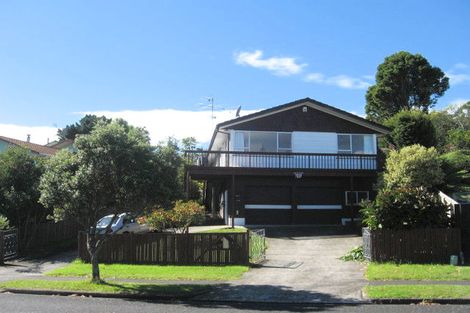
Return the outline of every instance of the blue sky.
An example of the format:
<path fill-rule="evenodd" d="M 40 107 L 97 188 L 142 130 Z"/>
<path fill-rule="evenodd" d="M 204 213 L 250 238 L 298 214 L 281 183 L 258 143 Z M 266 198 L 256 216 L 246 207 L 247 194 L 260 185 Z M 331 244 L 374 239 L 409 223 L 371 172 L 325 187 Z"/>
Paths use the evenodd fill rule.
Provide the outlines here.
<path fill-rule="evenodd" d="M 439 67 L 451 76 L 451 87 L 438 103 L 437 109 L 470 97 L 470 2 L 463 1 L 193 1 L 0 1 L 0 134 L 25 139 L 25 132 L 33 132 L 32 140 L 41 143 L 54 135 L 56 128 L 78 120 L 85 111 L 125 117 L 133 123 L 148 127 L 154 140 L 170 135 L 182 136 L 192 134 L 203 125 L 204 131 L 196 134 L 200 141 L 208 139 L 213 124 L 233 116 L 233 109 L 241 105 L 245 113 L 307 97 L 313 98 L 351 112 L 363 115 L 367 85 L 373 84 L 376 69 L 386 56 L 401 50 L 423 54 L 433 65 Z M 206 103 L 206 96 L 214 97 L 216 105 L 223 110 L 212 123 L 209 112 L 201 110 L 199 103 Z"/>

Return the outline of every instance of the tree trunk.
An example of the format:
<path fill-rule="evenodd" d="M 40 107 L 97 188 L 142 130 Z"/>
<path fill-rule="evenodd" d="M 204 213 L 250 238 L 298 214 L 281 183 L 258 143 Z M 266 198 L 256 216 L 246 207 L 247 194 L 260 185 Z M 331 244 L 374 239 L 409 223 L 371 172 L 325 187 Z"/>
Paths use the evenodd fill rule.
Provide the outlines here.
<path fill-rule="evenodd" d="M 99 249 L 101 245 L 100 240 L 97 240 L 96 235 L 97 234 L 89 234 L 88 232 L 87 237 L 87 249 L 90 255 L 90 257 L 92 268 L 92 280 L 90 281 L 97 283 L 101 282 L 99 267 L 99 262 L 98 257 Z"/>
<path fill-rule="evenodd" d="M 98 254 L 96 251 L 92 254 L 91 255 L 92 273 L 92 282 L 96 283 L 100 283 L 101 282 L 99 266 L 98 259 Z"/>

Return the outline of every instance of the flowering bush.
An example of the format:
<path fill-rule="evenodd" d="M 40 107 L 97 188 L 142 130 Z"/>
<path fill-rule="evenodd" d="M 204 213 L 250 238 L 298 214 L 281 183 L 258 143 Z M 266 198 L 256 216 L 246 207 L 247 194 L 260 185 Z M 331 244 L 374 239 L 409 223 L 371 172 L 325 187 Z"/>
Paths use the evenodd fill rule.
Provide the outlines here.
<path fill-rule="evenodd" d="M 167 229 L 171 229 L 175 232 L 183 233 L 187 233 L 189 229 L 189 226 L 203 222 L 205 217 L 205 208 L 195 201 L 177 201 L 171 210 L 166 210 L 159 208 L 153 211 L 141 220 L 148 225 L 150 229 L 157 232 L 161 232 Z"/>

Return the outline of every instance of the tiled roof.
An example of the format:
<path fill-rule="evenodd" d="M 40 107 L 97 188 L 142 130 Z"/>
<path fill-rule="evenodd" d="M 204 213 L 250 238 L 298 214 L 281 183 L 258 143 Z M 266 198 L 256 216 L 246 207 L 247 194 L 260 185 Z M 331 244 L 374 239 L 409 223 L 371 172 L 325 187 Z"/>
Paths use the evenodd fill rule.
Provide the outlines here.
<path fill-rule="evenodd" d="M 58 151 L 60 151 L 58 149 L 45 146 L 28 142 L 3 136 L 0 136 L 0 139 L 13 145 L 20 146 L 28 149 L 36 153 L 43 155 L 53 155 Z"/>

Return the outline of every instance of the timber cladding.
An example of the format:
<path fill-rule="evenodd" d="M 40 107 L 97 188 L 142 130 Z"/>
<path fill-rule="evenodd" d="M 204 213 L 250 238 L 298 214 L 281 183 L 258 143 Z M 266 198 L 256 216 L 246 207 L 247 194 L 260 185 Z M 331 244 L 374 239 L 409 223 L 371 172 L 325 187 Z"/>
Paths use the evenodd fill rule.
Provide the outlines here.
<path fill-rule="evenodd" d="M 182 265 L 244 265 L 249 264 L 249 233 L 228 233 L 224 234 L 210 233 L 194 233 L 187 234 L 157 233 L 135 234 L 124 234 L 112 235 L 107 238 L 99 254 L 99 263 L 147 264 Z M 86 233 L 82 232 L 79 235 L 79 245 L 78 250 L 79 258 L 86 262 L 90 262 L 90 258 L 86 244 Z"/>
<path fill-rule="evenodd" d="M 363 238 L 364 254 L 367 260 L 379 262 L 400 262 L 423 263 L 449 263 L 450 255 L 459 255 L 461 250 L 461 233 L 459 228 L 433 228 L 402 230 L 390 230 L 386 229 L 372 230 L 365 228 L 363 230 Z"/>
<path fill-rule="evenodd" d="M 243 122 L 228 128 L 237 130 L 260 131 L 277 131 L 290 132 L 295 131 L 324 132 L 347 133 L 355 133 L 372 134 L 376 132 L 371 129 L 318 110 L 308 107 L 307 112 L 303 112 L 302 107 L 298 107 L 249 121 Z"/>

